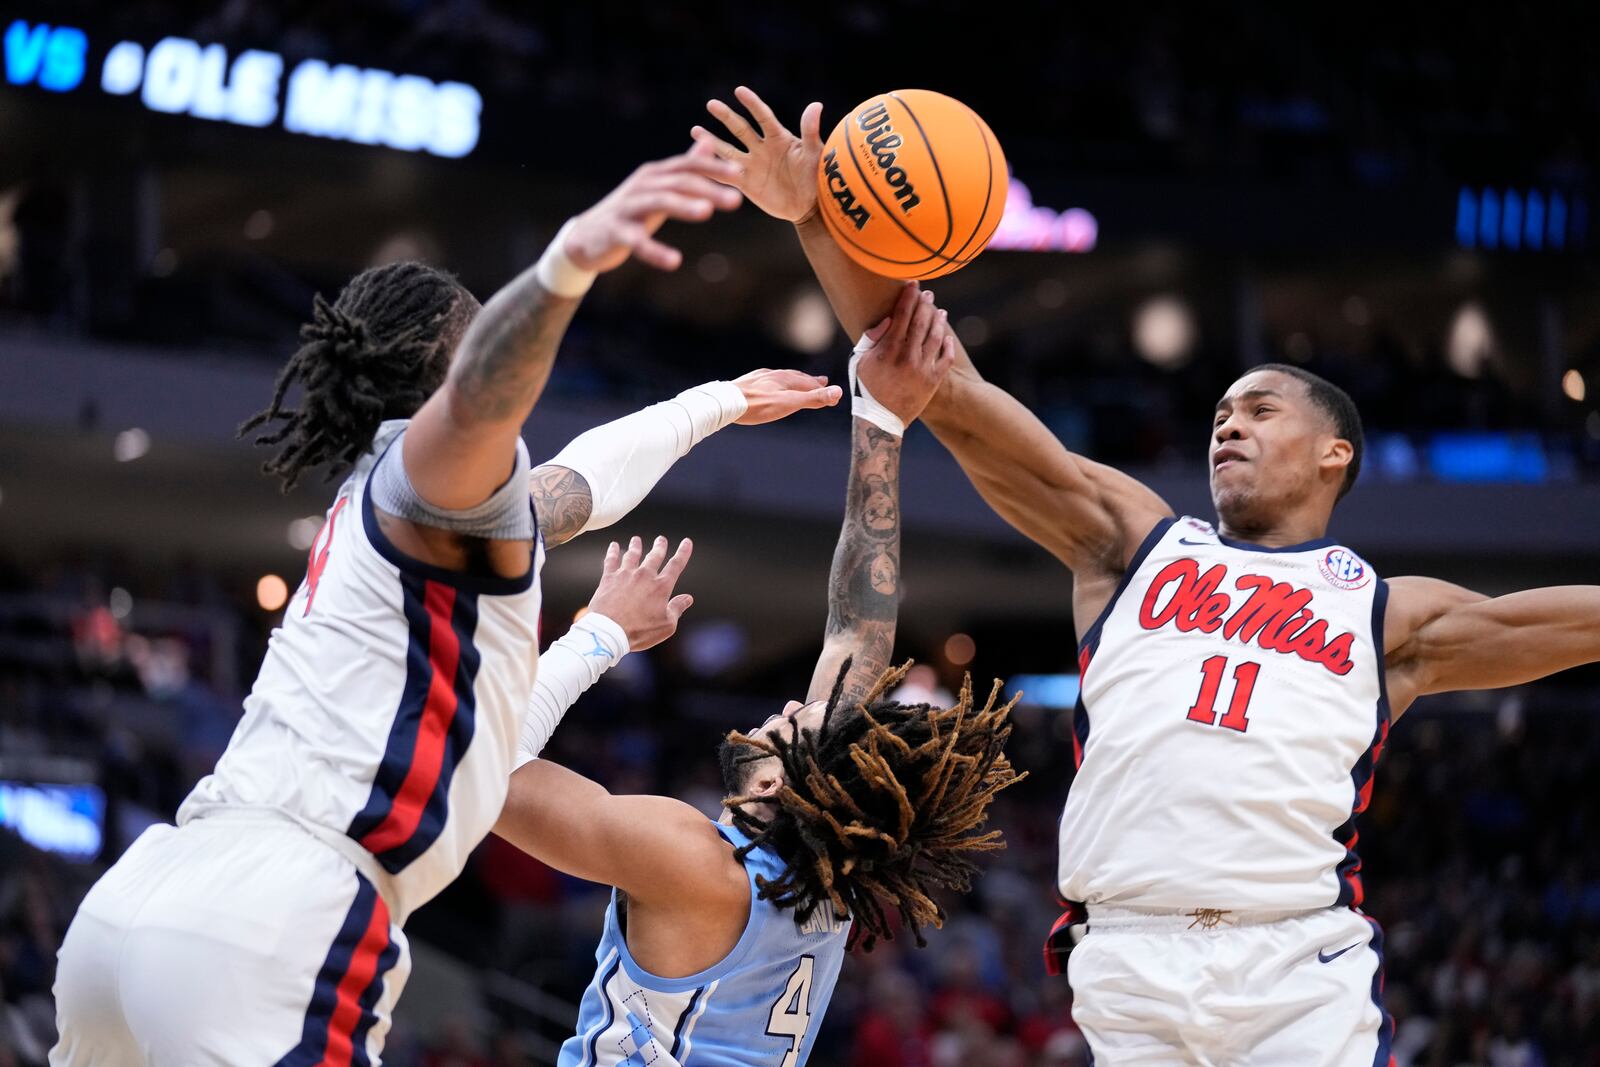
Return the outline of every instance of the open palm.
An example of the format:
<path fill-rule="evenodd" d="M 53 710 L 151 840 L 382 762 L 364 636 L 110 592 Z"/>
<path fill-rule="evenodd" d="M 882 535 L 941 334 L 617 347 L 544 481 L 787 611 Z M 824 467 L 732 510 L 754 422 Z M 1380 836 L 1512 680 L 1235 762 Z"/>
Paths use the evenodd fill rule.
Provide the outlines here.
<path fill-rule="evenodd" d="M 739 86 L 734 94 L 756 120 L 754 126 L 728 104 L 714 98 L 706 107 L 742 148 L 727 142 L 700 125 L 692 127 L 691 135 L 699 145 L 711 147 L 719 158 L 739 167 L 739 176 L 730 182 L 743 196 L 772 217 L 797 223 L 817 209 L 816 174 L 823 144 L 820 138 L 821 104 L 813 101 L 802 113 L 798 138 L 779 121 L 769 106 L 750 88 Z"/>

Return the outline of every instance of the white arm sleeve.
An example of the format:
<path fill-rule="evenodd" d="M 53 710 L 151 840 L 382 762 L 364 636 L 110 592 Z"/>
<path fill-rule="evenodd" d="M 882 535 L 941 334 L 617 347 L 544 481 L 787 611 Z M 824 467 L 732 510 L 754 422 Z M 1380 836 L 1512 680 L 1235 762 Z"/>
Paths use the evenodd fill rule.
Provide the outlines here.
<path fill-rule="evenodd" d="M 713 382 L 685 391 L 674 398 L 580 434 L 545 465 L 563 466 L 576 472 L 587 481 L 593 501 L 591 516 L 579 532 L 603 528 L 617 522 L 639 504 L 671 466 L 705 438 L 737 420 L 748 408 L 742 391 L 731 382 Z"/>
<path fill-rule="evenodd" d="M 589 611 L 539 658 L 534 687 L 520 733 L 513 771 L 537 758 L 563 716 L 584 692 L 592 686 L 606 670 L 618 663 L 629 651 L 627 636 L 621 626 L 607 616 Z"/>

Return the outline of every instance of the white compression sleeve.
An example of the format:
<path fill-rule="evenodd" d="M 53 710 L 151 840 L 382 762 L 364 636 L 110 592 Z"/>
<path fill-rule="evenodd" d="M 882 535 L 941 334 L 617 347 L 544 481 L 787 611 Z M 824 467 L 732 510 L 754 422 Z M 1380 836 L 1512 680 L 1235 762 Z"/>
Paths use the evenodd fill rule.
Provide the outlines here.
<path fill-rule="evenodd" d="M 620 625 L 608 617 L 589 611 L 540 657 L 529 707 L 520 732 L 514 770 L 537 758 L 563 716 L 584 692 L 595 684 L 602 674 L 621 660 L 629 651 L 627 636 Z"/>
<path fill-rule="evenodd" d="M 742 391 L 732 382 L 712 382 L 685 391 L 674 398 L 588 431 L 573 440 L 546 464 L 570 468 L 587 481 L 593 501 L 591 516 L 580 532 L 603 528 L 617 522 L 639 504 L 671 466 L 705 438 L 737 420 L 748 408 Z"/>

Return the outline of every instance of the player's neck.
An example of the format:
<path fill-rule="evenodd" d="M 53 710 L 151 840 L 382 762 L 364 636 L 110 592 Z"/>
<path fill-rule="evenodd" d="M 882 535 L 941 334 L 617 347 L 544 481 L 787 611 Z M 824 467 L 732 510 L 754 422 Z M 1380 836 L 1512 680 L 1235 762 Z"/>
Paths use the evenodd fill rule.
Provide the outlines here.
<path fill-rule="evenodd" d="M 1272 548 L 1279 548 L 1317 540 L 1327 536 L 1327 519 L 1321 516 L 1299 515 L 1282 517 L 1274 521 L 1257 523 L 1245 521 L 1235 525 L 1224 519 L 1219 519 L 1219 531 L 1224 537 Z"/>

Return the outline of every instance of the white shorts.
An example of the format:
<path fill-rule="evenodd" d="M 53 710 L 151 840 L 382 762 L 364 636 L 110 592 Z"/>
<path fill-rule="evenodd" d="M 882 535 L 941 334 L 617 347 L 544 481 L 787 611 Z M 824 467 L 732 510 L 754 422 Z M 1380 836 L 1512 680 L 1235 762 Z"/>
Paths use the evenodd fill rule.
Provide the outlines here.
<path fill-rule="evenodd" d="M 1351 908 L 1332 908 L 1289 916 L 1152 912 L 1090 907 L 1087 933 L 1068 956 L 1068 975 L 1074 993 L 1073 1016 L 1091 1046 L 1095 1067 L 1130 1065 L 1198 1065 L 1216 1067 L 1389 1067 L 1393 1024 L 1382 1008 L 1382 934 L 1377 924 Z"/>
<path fill-rule="evenodd" d="M 88 893 L 61 946 L 55 990 L 60 1040 L 49 1056 L 51 1067 L 221 1067 L 377 1065 L 392 1011 L 410 970 L 409 946 L 374 887 L 347 858 L 284 818 L 264 815 L 253 818 L 206 818 L 178 827 L 158 826 L 146 831 Z"/>

